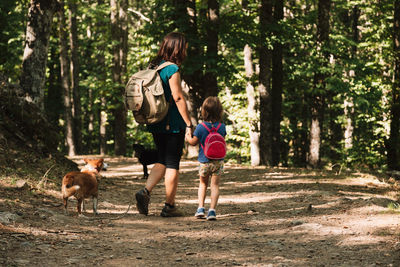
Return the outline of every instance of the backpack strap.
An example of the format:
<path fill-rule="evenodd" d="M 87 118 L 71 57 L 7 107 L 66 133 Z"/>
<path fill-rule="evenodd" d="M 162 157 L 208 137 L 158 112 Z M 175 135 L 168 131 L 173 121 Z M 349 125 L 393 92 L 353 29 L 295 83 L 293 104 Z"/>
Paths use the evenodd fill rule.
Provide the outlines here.
<path fill-rule="evenodd" d="M 206 130 L 210 133 L 211 131 L 206 125 L 203 121 L 202 123 L 201 123 Z"/>
<path fill-rule="evenodd" d="M 217 132 L 219 128 L 220 128 L 221 124 L 222 123 L 219 123 L 217 127 L 214 127 L 212 124 L 212 128 L 214 128 Z M 211 131 L 206 125 L 203 121 L 202 124 L 202 125 L 205 127 L 210 134 Z"/>
<path fill-rule="evenodd" d="M 211 133 L 211 131 L 206 125 L 203 121 L 201 124 L 201 126 L 202 124 L 204 128 L 210 133 Z M 204 150 L 204 147 L 202 143 L 200 141 L 200 144 L 203 150 Z"/>
<path fill-rule="evenodd" d="M 176 64 L 168 61 L 167 61 L 163 63 L 156 68 L 157 72 L 158 71 L 170 65 Z"/>

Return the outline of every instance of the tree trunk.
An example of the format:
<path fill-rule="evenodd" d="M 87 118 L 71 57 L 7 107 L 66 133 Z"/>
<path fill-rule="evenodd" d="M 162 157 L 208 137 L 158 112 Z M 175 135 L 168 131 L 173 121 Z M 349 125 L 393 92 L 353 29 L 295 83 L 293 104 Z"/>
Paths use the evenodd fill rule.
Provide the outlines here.
<path fill-rule="evenodd" d="M 43 87 L 45 80 L 46 67 L 48 54 L 48 46 L 54 12 L 58 11 L 59 5 L 56 0 L 31 0 L 29 9 L 24 52 L 22 66 L 22 73 L 20 79 L 20 84 L 25 93 L 25 97 L 28 102 L 36 103 L 40 109 L 44 111 L 44 91 Z"/>
<path fill-rule="evenodd" d="M 126 0 L 122 0 L 120 6 L 118 5 L 116 0 L 111 0 L 111 31 L 112 39 L 115 44 L 113 50 L 113 64 L 112 75 L 113 81 L 116 85 L 116 95 L 122 95 L 124 87 L 123 88 L 122 75 L 123 71 L 126 66 L 126 47 L 124 47 L 124 40 L 126 33 L 126 29 L 121 26 L 127 24 L 126 10 L 127 6 Z M 122 103 L 117 96 L 116 100 L 114 112 L 114 151 L 116 155 L 126 155 L 126 111 L 123 103 Z"/>
<path fill-rule="evenodd" d="M 65 135 L 65 139 L 68 151 L 68 155 L 72 156 L 76 155 L 75 145 L 74 143 L 73 122 L 71 102 L 71 92 L 69 71 L 68 48 L 68 38 L 66 30 L 66 20 L 64 12 L 64 8 L 60 12 L 60 26 L 59 30 L 60 46 L 60 59 L 61 79 L 61 83 L 64 93 L 64 105 Z M 64 5 L 64 1 L 60 1 L 62 8 Z"/>
<path fill-rule="evenodd" d="M 58 125 L 59 120 L 62 116 L 63 110 L 62 105 L 63 107 L 63 92 L 61 87 L 60 89 L 60 73 L 59 62 L 60 64 L 59 52 L 56 46 L 53 45 L 48 53 L 50 53 L 48 65 L 48 71 L 49 75 L 47 80 L 47 84 L 48 90 L 47 94 L 45 97 L 45 107 L 46 115 L 49 121 L 55 125 Z M 53 29 L 52 34 L 57 35 L 59 29 Z"/>
<path fill-rule="evenodd" d="M 353 147 L 353 134 L 354 128 L 353 123 L 354 105 L 352 96 L 346 96 L 346 99 L 344 101 L 344 114 L 346 119 L 344 137 L 345 141 L 345 150 L 347 151 Z M 352 31 L 352 39 L 355 45 L 352 45 L 351 53 L 351 57 L 356 60 L 357 56 L 357 45 L 359 42 L 359 35 L 358 24 L 360 14 L 360 10 L 357 5 L 353 7 L 352 14 L 352 23 L 351 27 Z M 348 74 L 350 79 L 354 79 L 355 75 L 355 70 L 350 70 Z"/>
<path fill-rule="evenodd" d="M 272 131 L 271 154 L 271 165 L 276 166 L 279 164 L 281 151 L 280 150 L 281 145 L 280 134 L 280 123 L 282 119 L 282 102 L 283 80 L 283 65 L 282 63 L 283 57 L 282 53 L 283 47 L 279 40 L 274 43 L 272 54 L 272 77 L 271 100 L 271 125 Z M 274 35 L 279 39 L 280 33 L 279 27 L 279 23 L 283 18 L 283 0 L 275 0 L 274 5 L 274 21 L 277 30 L 274 31 Z"/>
<path fill-rule="evenodd" d="M 107 154 L 107 130 L 106 132 L 107 118 L 106 107 L 107 103 L 106 99 L 103 95 L 101 98 L 101 105 L 99 117 L 100 121 L 99 125 L 100 129 L 99 128 L 100 134 L 100 154 L 103 155 Z"/>
<path fill-rule="evenodd" d="M 393 44 L 394 66 L 394 81 L 392 87 L 392 96 L 391 113 L 390 134 L 387 146 L 387 161 L 389 169 L 395 170 L 399 170 L 399 148 L 398 150 L 399 142 L 400 118 L 400 0 L 395 0 L 394 5 L 394 12 L 393 35 Z"/>
<path fill-rule="evenodd" d="M 260 34 L 259 52 L 260 56 L 259 61 L 260 66 L 259 77 L 260 110 L 260 156 L 261 164 L 271 166 L 273 163 L 272 148 L 272 131 L 271 118 L 272 114 L 271 101 L 271 86 L 270 82 L 271 78 L 271 51 L 266 43 L 268 31 L 268 27 L 272 22 L 272 0 L 261 0 L 260 16 L 260 26 L 259 30 Z"/>
<path fill-rule="evenodd" d="M 99 141 L 99 145 L 98 150 L 101 155 L 105 155 L 108 153 L 107 148 L 107 115 L 106 111 L 107 103 L 105 96 L 104 90 L 100 90 L 100 103 L 99 108 L 100 109 L 96 110 L 97 114 L 99 129 L 98 128 L 99 135 L 98 137 Z M 100 75 L 100 80 L 101 84 L 106 84 L 107 75 L 106 70 L 107 70 L 106 63 L 105 55 L 106 51 L 106 43 L 100 40 L 106 33 L 106 28 L 108 25 L 102 20 L 98 20 L 96 23 L 96 40 L 99 44 L 98 48 L 99 52 L 96 61 L 101 70 Z M 99 6 L 103 6 L 105 4 L 103 0 L 98 1 Z"/>
<path fill-rule="evenodd" d="M 198 116 L 202 98 L 200 93 L 203 87 L 202 82 L 203 72 L 202 74 L 203 62 L 200 60 L 201 56 L 201 51 L 198 38 L 197 18 L 196 1 L 194 0 L 174 0 L 174 21 L 176 26 L 179 31 L 185 34 L 186 39 L 190 44 L 187 53 L 187 57 L 183 65 L 182 80 L 182 87 L 184 91 L 189 113 L 190 112 L 192 124 L 197 126 L 198 122 Z M 194 158 L 198 156 L 198 147 L 186 144 L 188 158 Z M 185 66 L 190 66 L 191 71 L 185 70 Z"/>
<path fill-rule="evenodd" d="M 189 89 L 188 96 L 188 101 L 191 102 L 189 111 L 191 116 L 194 121 L 192 121 L 194 125 L 196 125 L 199 117 L 199 112 L 204 96 L 202 92 L 204 87 L 203 82 L 203 49 L 200 43 L 197 23 L 198 19 L 198 15 L 196 7 L 196 0 L 174 0 L 175 14 L 175 19 L 178 30 L 185 34 L 186 39 L 190 44 L 188 48 L 187 55 L 183 68 L 186 66 L 190 66 L 190 71 L 183 71 L 183 79 L 186 83 Z"/>
<path fill-rule="evenodd" d="M 218 63 L 218 43 L 219 21 L 219 4 L 217 0 L 208 0 L 207 3 L 208 7 L 207 12 L 207 35 L 206 37 L 207 41 L 206 64 L 206 71 L 204 77 L 203 100 L 209 96 L 218 96 L 218 87 L 216 75 L 216 67 Z"/>
<path fill-rule="evenodd" d="M 79 86 L 79 67 L 78 42 L 77 21 L 76 17 L 77 11 L 77 7 L 76 0 L 68 0 L 69 12 L 70 43 L 71 55 L 70 67 L 71 79 L 71 88 L 73 99 L 72 115 L 74 122 L 74 141 L 77 154 L 82 154 L 82 116 L 80 95 Z"/>
<path fill-rule="evenodd" d="M 246 90 L 248 102 L 248 109 L 249 129 L 250 145 L 251 165 L 256 166 L 260 165 L 260 159 L 259 136 L 259 128 L 258 124 L 259 121 L 257 117 L 256 104 L 256 99 L 254 87 L 251 82 L 253 77 L 254 73 L 252 58 L 252 50 L 250 46 L 246 44 L 244 48 L 244 63 L 247 81 Z"/>
<path fill-rule="evenodd" d="M 308 162 L 310 166 L 314 168 L 319 167 L 321 158 L 320 154 L 321 142 L 321 134 L 323 123 L 323 116 L 325 101 L 324 93 L 325 89 L 325 74 L 318 70 L 314 76 L 314 84 L 313 93 L 311 101 L 311 116 L 310 139 L 310 145 Z M 316 48 L 321 54 L 323 65 L 318 69 L 323 69 L 327 64 L 329 57 L 324 50 L 328 43 L 329 37 L 329 24 L 331 0 L 319 0 L 318 5 L 317 41 L 316 44 Z"/>
<path fill-rule="evenodd" d="M 344 142 L 345 150 L 347 151 L 353 147 L 353 131 L 354 129 L 352 119 L 352 115 L 354 112 L 354 108 L 353 99 L 349 97 L 345 97 L 347 98 L 344 101 L 344 109 L 345 123 Z"/>

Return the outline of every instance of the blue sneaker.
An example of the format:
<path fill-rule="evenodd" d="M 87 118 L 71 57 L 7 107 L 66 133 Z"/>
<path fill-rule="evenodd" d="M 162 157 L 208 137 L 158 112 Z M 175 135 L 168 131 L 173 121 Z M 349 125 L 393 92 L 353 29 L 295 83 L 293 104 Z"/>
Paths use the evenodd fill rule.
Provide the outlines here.
<path fill-rule="evenodd" d="M 200 218 L 204 218 L 205 216 L 205 209 L 203 207 L 199 207 L 201 208 L 198 208 L 195 214 L 195 217 Z"/>
<path fill-rule="evenodd" d="M 216 220 L 216 214 L 215 210 L 210 210 L 208 211 L 207 220 Z"/>

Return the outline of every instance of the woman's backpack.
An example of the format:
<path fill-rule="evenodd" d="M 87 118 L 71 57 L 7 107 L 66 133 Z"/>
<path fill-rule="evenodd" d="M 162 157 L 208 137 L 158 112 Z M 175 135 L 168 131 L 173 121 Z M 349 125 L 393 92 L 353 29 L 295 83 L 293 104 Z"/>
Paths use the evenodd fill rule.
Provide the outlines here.
<path fill-rule="evenodd" d="M 126 108 L 132 111 L 136 122 L 140 124 L 153 124 L 162 120 L 168 114 L 169 103 L 165 97 L 161 79 L 159 75 L 158 71 L 169 65 L 175 64 L 171 62 L 165 62 L 156 68 L 149 68 L 136 73 L 131 76 L 125 88 L 124 100 Z"/>
<path fill-rule="evenodd" d="M 204 143 L 204 147 L 201 143 L 205 156 L 209 159 L 216 160 L 224 158 L 226 154 L 226 143 L 224 138 L 221 134 L 217 132 L 221 125 L 221 123 L 220 122 L 216 128 L 214 126 L 210 129 L 208 128 L 204 122 L 202 124 L 209 133 L 206 138 Z"/>

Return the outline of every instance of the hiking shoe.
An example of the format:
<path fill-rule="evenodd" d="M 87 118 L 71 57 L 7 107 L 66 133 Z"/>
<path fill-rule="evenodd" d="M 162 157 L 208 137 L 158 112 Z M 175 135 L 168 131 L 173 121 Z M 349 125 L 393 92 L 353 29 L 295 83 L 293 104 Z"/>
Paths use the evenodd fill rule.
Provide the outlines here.
<path fill-rule="evenodd" d="M 137 192 L 135 195 L 137 201 L 136 205 L 138 210 L 140 214 L 148 215 L 148 207 L 150 200 L 150 196 L 147 190 L 144 188 Z"/>
<path fill-rule="evenodd" d="M 204 218 L 205 216 L 205 209 L 203 207 L 199 207 L 201 208 L 198 208 L 194 216 L 198 218 Z"/>
<path fill-rule="evenodd" d="M 207 220 L 216 220 L 216 214 L 215 210 L 209 210 L 207 216 Z"/>
<path fill-rule="evenodd" d="M 182 216 L 182 214 L 177 208 L 175 205 L 171 207 L 172 206 L 167 205 L 166 204 L 162 210 L 160 215 L 163 217 L 178 217 Z"/>

